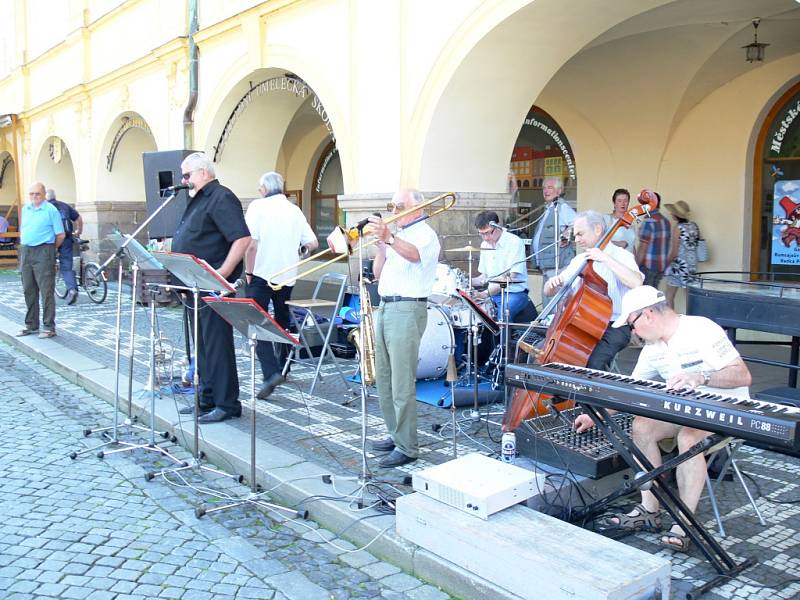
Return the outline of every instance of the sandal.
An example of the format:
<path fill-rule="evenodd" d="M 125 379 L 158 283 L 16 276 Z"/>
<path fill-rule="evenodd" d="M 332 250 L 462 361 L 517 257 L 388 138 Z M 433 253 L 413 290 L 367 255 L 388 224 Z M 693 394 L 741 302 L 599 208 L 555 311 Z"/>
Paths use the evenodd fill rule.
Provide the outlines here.
<path fill-rule="evenodd" d="M 661 546 L 668 548 L 677 552 L 687 553 L 691 545 L 691 540 L 688 535 L 671 532 L 661 537 L 659 541 Z"/>
<path fill-rule="evenodd" d="M 661 531 L 662 527 L 660 511 L 650 512 L 641 504 L 636 504 L 633 509 L 634 514 L 620 513 L 607 514 L 602 517 L 599 524 L 605 529 L 615 529 L 634 532 L 639 531 L 647 531 L 656 532 Z"/>

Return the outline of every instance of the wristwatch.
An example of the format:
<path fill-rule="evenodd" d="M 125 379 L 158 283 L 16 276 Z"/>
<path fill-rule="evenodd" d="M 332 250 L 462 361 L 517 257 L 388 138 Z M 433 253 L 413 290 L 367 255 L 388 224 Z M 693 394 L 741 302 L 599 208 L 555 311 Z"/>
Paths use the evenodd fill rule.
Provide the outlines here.
<path fill-rule="evenodd" d="M 390 246 L 391 246 L 394 244 L 395 240 L 395 237 L 392 233 L 389 238 L 385 243 Z"/>
<path fill-rule="evenodd" d="M 702 385 L 704 386 L 708 386 L 710 382 L 712 372 L 708 371 L 701 371 L 701 375 L 703 376 L 703 381 Z"/>

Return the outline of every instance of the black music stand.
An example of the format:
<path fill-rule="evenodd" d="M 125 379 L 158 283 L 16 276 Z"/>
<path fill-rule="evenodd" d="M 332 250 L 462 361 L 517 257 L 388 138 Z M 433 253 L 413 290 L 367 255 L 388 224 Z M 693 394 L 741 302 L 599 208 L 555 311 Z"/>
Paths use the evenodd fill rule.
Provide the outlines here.
<path fill-rule="evenodd" d="M 224 505 L 207 508 L 204 504 L 196 508 L 195 513 L 198 518 L 206 514 L 248 504 L 285 512 L 304 519 L 308 517 L 308 510 L 296 511 L 261 499 L 260 496 L 267 492 L 260 491 L 256 479 L 256 401 L 255 378 L 256 346 L 258 341 L 292 345 L 296 346 L 300 344 L 299 339 L 284 330 L 253 298 L 235 298 L 203 297 L 204 302 L 235 329 L 247 338 L 250 358 L 251 423 L 250 470 L 250 493 L 246 496 Z"/>
<path fill-rule="evenodd" d="M 201 292 L 223 295 L 233 295 L 237 289 L 232 285 L 204 260 L 188 254 L 165 252 L 154 252 L 154 256 L 166 269 L 180 280 L 184 285 L 172 285 L 172 289 L 188 291 L 192 293 L 193 300 L 194 370 L 193 382 L 194 390 L 194 412 L 193 416 L 194 436 L 192 453 L 193 461 L 180 467 L 153 472 L 146 472 L 145 479 L 151 481 L 155 476 L 187 469 L 198 468 L 239 480 L 239 478 L 219 470 L 200 464 L 204 457 L 199 450 L 199 376 L 200 368 L 198 352 L 199 332 L 199 300 Z"/>

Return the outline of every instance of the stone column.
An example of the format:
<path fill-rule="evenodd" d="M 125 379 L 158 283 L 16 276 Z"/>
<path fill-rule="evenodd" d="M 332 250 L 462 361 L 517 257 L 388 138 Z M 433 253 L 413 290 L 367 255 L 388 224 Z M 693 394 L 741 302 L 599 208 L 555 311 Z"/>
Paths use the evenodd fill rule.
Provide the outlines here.
<path fill-rule="evenodd" d="M 97 260 L 98 255 L 104 259 L 115 250 L 114 244 L 105 238 L 116 228 L 124 234 L 133 232 L 148 216 L 146 202 L 109 202 L 101 201 L 76 205 L 76 209 L 82 216 L 84 223 L 82 238 L 90 240 L 91 244 L 86 256 L 87 260 Z M 146 230 L 136 238 L 141 244 L 146 244 L 148 240 Z"/>

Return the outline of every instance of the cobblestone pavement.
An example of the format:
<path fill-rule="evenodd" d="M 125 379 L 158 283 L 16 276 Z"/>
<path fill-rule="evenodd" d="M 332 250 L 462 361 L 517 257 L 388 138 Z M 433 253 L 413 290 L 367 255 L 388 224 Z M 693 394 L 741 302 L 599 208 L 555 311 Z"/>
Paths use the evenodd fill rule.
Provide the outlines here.
<path fill-rule="evenodd" d="M 326 597 L 446 597 L 440 592 L 373 558 L 368 552 L 341 553 L 340 548 L 353 548 L 342 540 L 335 546 L 320 544 L 312 523 L 279 524 L 259 510 L 249 507 L 211 514 L 198 521 L 194 516 L 196 493 L 158 480 L 146 485 L 141 475 L 159 464 L 152 453 L 124 453 L 100 462 L 91 455 L 75 465 L 63 457 L 72 449 L 98 442 L 81 438 L 82 427 L 109 424 L 110 407 L 5 347 L 0 346 L 0 387 L 20 390 L 8 406 L 15 414 L 0 425 L 7 430 L 13 424 L 15 433 L 3 437 L 0 480 L 4 490 L 39 490 L 41 496 L 22 498 L 33 505 L 43 496 L 48 498 L 46 515 L 56 516 L 62 493 L 71 492 L 59 522 L 90 524 L 91 518 L 75 518 L 75 505 L 95 507 L 105 523 L 80 530 L 81 536 L 100 535 L 113 541 L 108 515 L 114 515 L 114 531 L 129 531 L 145 537 L 132 540 L 130 545 L 152 542 L 152 548 L 139 550 L 140 557 L 119 557 L 152 562 L 142 568 L 143 584 L 162 575 L 160 586 L 180 569 L 200 568 L 188 558 L 168 574 L 158 573 L 159 556 L 183 556 L 171 541 L 191 530 L 196 537 L 179 546 L 202 540 L 204 550 L 213 547 L 221 563 L 231 561 L 236 583 L 219 578 L 216 584 L 254 585 L 247 577 L 260 581 L 266 598 L 275 587 L 287 596 L 296 587 L 300 598 L 313 598 L 310 588 Z M 756 555 L 761 564 L 706 597 L 712 600 L 734 597 L 756 599 L 800 597 L 800 585 L 789 580 L 800 575 L 800 514 L 796 502 L 800 461 L 745 447 L 740 454 L 740 466 L 759 486 L 756 499 L 768 523 L 765 528 L 758 523 L 738 482 L 722 482 L 718 499 L 730 535 L 722 544 L 736 557 Z M 281 386 L 274 401 L 258 404 L 258 431 L 269 432 L 269 441 L 337 472 L 358 469 L 359 408 L 340 405 L 345 389 L 338 378 L 328 377 L 313 396 L 305 393 L 310 377 L 307 369 L 292 370 L 293 387 Z M 36 581 L 41 573 L 24 560 L 25 571 L 11 563 L 21 558 L 42 561 L 61 548 L 38 544 L 42 531 L 59 530 L 43 519 L 34 528 L 29 516 L 26 529 L 3 530 L 23 526 L 17 510 L 23 504 L 37 519 L 40 509 L 7 499 L 5 492 L 0 501 L 0 533 L 0 590 L 7 589 L 5 577 L 13 584 Z M 92 305 L 83 295 L 76 306 L 58 305 L 59 336 L 50 342 L 75 349 L 106 366 L 113 366 L 114 293 L 112 289 L 105 305 Z M 660 549 L 656 534 L 637 534 L 622 541 L 669 558 L 673 563 L 674 598 L 682 597 L 680 590 L 708 579 L 714 573 L 695 548 L 688 556 Z M 409 471 L 449 458 L 449 436 L 432 436 L 429 425 L 449 420 L 449 412 L 419 403 L 424 455 Z M 0 273 L 5 315 L 21 323 L 22 296 L 17 275 Z M 137 360 L 133 370 L 140 382 L 146 379 L 147 318 L 144 308 L 138 311 Z M 459 439 L 459 454 L 478 449 L 491 451 L 495 447 L 485 430 L 474 427 Z M 167 339 L 181 339 L 178 310 L 161 310 L 158 324 Z M 170 517 L 151 533 L 149 519 L 125 520 L 144 506 Z M 6 545 L 23 531 L 34 546 L 10 545 L 29 549 L 33 556 L 6 553 Z M 783 373 L 758 366 L 753 377 L 765 387 L 783 378 Z M 122 489 L 122 498 L 136 498 L 136 510 L 106 504 L 112 493 Z M 372 402 L 368 423 L 372 437 L 382 436 L 381 425 Z M 214 482 L 233 496 L 247 491 L 228 480 Z M 700 504 L 700 519 L 714 530 L 707 499 Z M 627 372 L 635 359 L 635 350 L 628 350 L 619 362 L 623 372 Z M 55 421 L 43 429 L 32 422 L 45 416 Z M 183 571 L 194 587 L 201 579 L 195 571 Z M 240 372 L 245 386 L 249 365 L 242 356 Z M 246 433 L 248 418 L 230 422 Z M 208 592 L 231 597 L 211 586 L 190 593 Z M 48 481 L 59 481 L 55 504 Z M 96 551 L 94 545 L 89 554 L 114 556 L 108 549 Z M 192 478 L 188 484 L 205 486 L 207 481 Z M 315 588 L 295 586 L 293 578 Z M 189 456 L 178 448 L 174 452 L 184 459 Z M 86 480 L 97 481 L 98 492 Z M 114 542 L 94 544 L 104 549 Z M 303 574 L 292 571 L 300 565 Z M 84 544 L 82 537 L 71 543 Z"/>
<path fill-rule="evenodd" d="M 198 520 L 193 513 L 199 496 L 184 486 L 171 485 L 160 477 L 147 484 L 143 474 L 163 462 L 156 453 L 139 451 L 110 455 L 101 461 L 92 454 L 71 462 L 69 452 L 99 443 L 82 435 L 85 419 L 109 421 L 108 405 L 0 343 L 0 384 L 4 397 L 4 414 L 0 424 L 0 517 L 0 596 L 7 598 L 51 597 L 84 599 L 137 598 L 216 598 L 311 599 L 348 598 L 437 599 L 449 596 L 367 553 L 308 521 L 289 521 L 251 506 L 210 514 Z M 186 483 L 219 488 L 219 495 L 244 495 L 247 490 L 229 477 L 210 482 L 190 475 Z M 170 447 L 182 460 L 190 457 L 179 448 Z"/>

